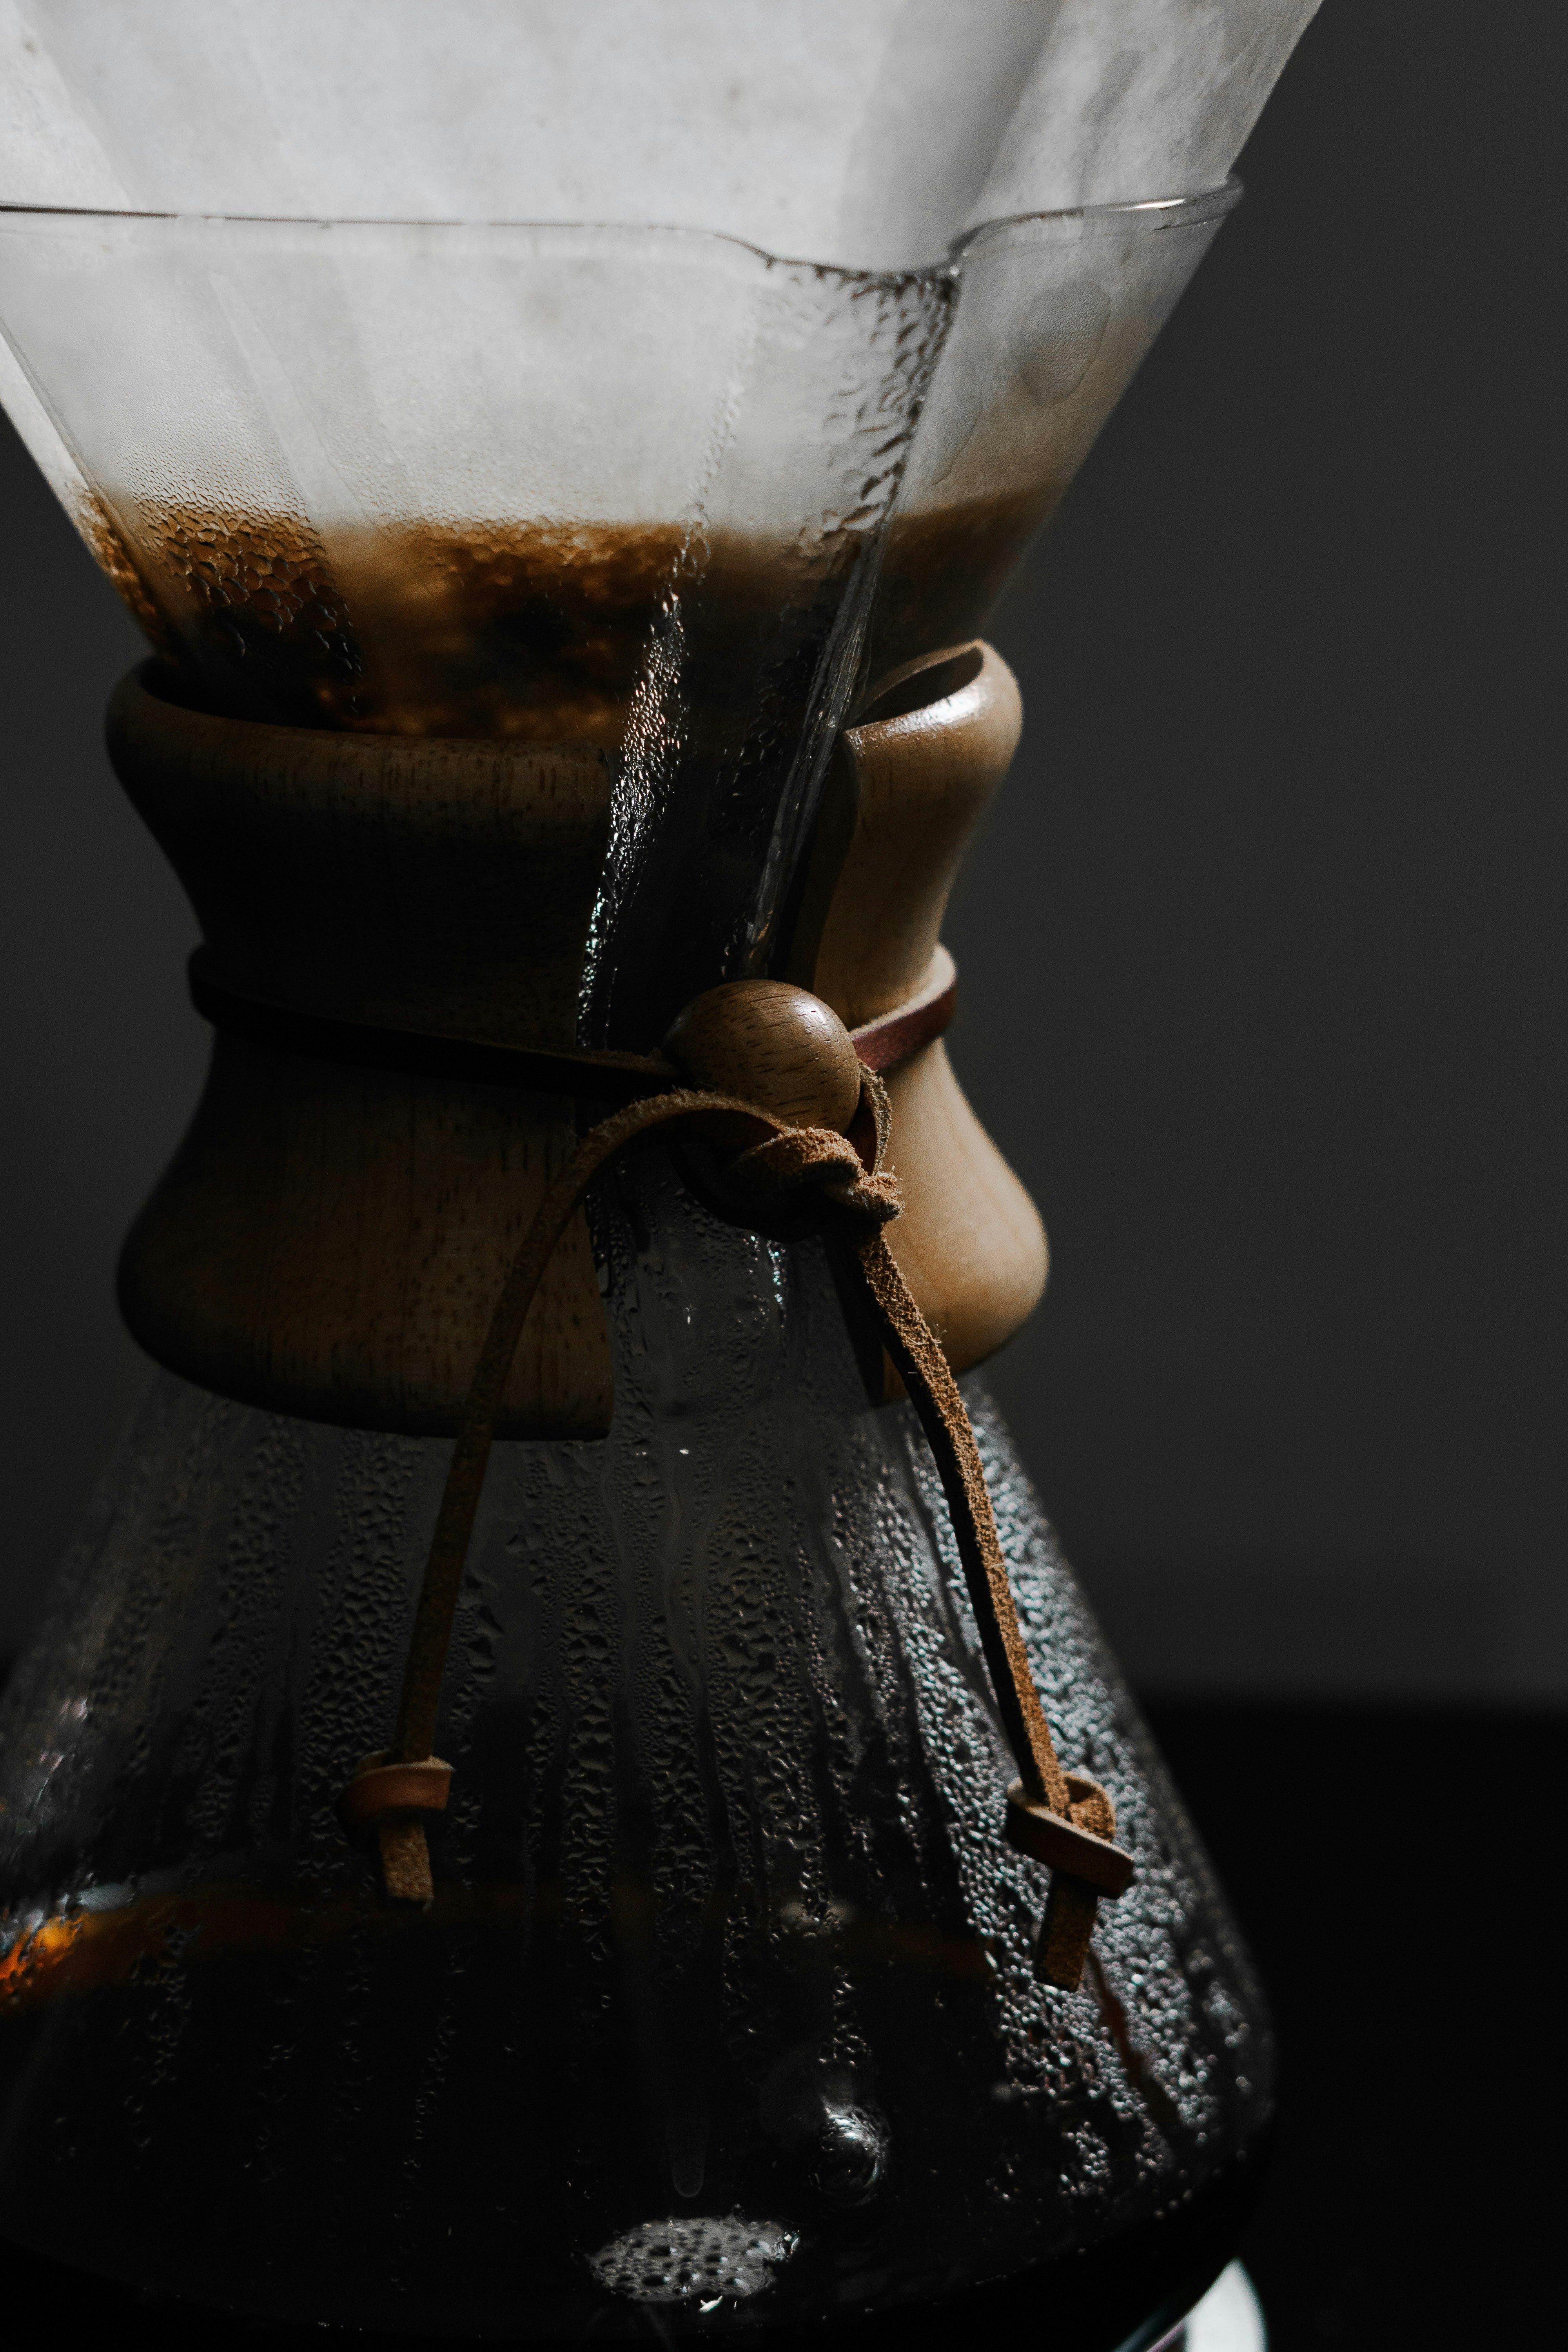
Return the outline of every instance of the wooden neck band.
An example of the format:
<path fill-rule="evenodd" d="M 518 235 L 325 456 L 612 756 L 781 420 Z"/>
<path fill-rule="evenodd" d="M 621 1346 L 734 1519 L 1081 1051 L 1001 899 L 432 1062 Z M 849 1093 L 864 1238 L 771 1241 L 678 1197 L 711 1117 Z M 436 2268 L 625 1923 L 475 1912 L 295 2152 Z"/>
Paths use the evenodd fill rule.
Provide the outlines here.
<path fill-rule="evenodd" d="M 117 773 L 185 884 L 205 941 L 193 970 L 193 993 L 216 1027 L 208 1084 L 181 1150 L 130 1235 L 121 1266 L 121 1307 L 134 1339 L 159 1363 L 223 1395 L 310 1419 L 413 1434 L 453 1434 L 483 1332 L 481 1301 L 496 1294 L 521 1233 L 577 1142 L 582 1102 L 641 1099 L 668 1082 L 660 1055 L 583 1054 L 575 1043 L 580 972 L 611 825 L 612 761 L 595 746 L 350 735 L 217 719 L 172 702 L 152 667 L 125 680 L 110 706 L 109 739 Z M 995 654 L 976 646 L 939 669 L 944 690 L 846 733 L 831 765 L 784 976 L 831 1005 L 892 1096 L 904 1210 L 889 1244 L 955 1370 L 983 1361 L 1026 1319 L 1045 1283 L 1045 1240 L 1032 1203 L 975 1121 L 949 1066 L 941 1034 L 952 1010 L 952 968 L 939 941 L 942 911 L 969 835 L 1008 765 L 1021 718 L 1016 685 Z M 502 1438 L 592 1438 L 610 1426 L 615 1381 L 587 1223 L 576 1214 L 552 1255 L 508 1380 L 495 1428 Z M 902 1393 L 889 1360 L 884 1393 Z"/>

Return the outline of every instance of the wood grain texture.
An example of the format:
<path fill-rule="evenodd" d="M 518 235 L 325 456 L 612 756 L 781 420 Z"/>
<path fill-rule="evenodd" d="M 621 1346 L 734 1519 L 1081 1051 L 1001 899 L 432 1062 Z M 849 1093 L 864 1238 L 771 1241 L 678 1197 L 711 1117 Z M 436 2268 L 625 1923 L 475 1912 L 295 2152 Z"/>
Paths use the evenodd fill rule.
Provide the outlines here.
<path fill-rule="evenodd" d="M 573 1045 L 583 951 L 608 831 L 610 776 L 606 757 L 590 747 L 542 748 L 510 743 L 336 733 L 216 719 L 162 700 L 137 673 L 118 688 L 108 715 L 110 755 L 123 787 L 177 870 L 226 982 L 238 991 L 321 1013 L 501 1042 Z"/>
<path fill-rule="evenodd" d="M 694 1086 L 750 1099 L 792 1125 L 847 1130 L 859 1104 L 862 1066 L 846 1026 L 818 997 L 794 984 L 760 979 L 733 982 L 701 994 L 679 1014 L 663 1041 L 668 1056 Z"/>
<path fill-rule="evenodd" d="M 930 967 L 951 891 L 973 831 L 1006 773 L 1022 728 L 1022 707 L 1014 676 L 994 649 L 979 644 L 934 656 L 881 695 L 882 705 L 906 700 L 929 683 L 941 698 L 863 719 L 843 737 L 829 776 L 787 975 L 822 996 L 852 1028 L 895 1007 L 919 991 Z"/>
<path fill-rule="evenodd" d="M 791 974 L 825 999 L 851 1027 L 889 1011 L 918 992 L 931 969 L 951 890 L 973 833 L 1005 774 L 1021 730 L 1022 707 L 1012 672 L 990 646 L 948 648 L 888 680 L 867 719 L 845 735 L 836 756 L 802 898 Z M 939 1040 L 888 1078 L 894 1129 L 889 1165 L 904 1188 L 905 1213 L 887 1233 L 893 1257 L 955 1370 L 968 1370 L 995 1351 L 1026 1320 L 1043 1295 L 1048 1264 L 1045 1232 L 1033 1202 L 974 1117 Z M 901 1392 L 889 1363 L 888 1393 Z"/>
<path fill-rule="evenodd" d="M 1043 1296 L 1049 1266 L 1045 1230 L 1034 1202 L 974 1116 L 940 1039 L 887 1080 L 893 1128 L 889 1167 L 903 1187 L 904 1213 L 889 1229 L 889 1245 L 911 1292 L 957 1373 L 971 1369 L 995 1352 L 1026 1320 Z"/>
<path fill-rule="evenodd" d="M 450 1433 L 513 1251 L 576 1139 L 573 1103 L 559 1096 L 333 1064 L 227 1034 L 216 1037 L 208 1083 L 184 1146 L 131 1234 L 121 1264 L 121 1303 L 132 1333 L 156 1360 L 221 1393 L 316 1419 L 421 1433 Z M 571 1046 L 586 933 L 608 831 L 610 769 L 595 750 L 340 734 L 215 719 L 163 700 L 142 673 L 122 684 L 110 709 L 110 748 L 122 782 L 185 882 L 222 983 L 241 993 L 320 1013 L 505 1044 Z M 948 894 L 971 832 L 1004 774 L 1019 730 L 1017 688 L 996 655 L 977 645 L 909 666 L 838 748 L 802 898 L 791 974 L 852 1027 L 915 996 L 930 971 Z M 1032 1310 L 1046 1279 L 1045 1237 L 1031 1202 L 973 1117 L 938 1042 L 889 1078 L 905 1213 L 888 1234 L 895 1261 L 957 1370 L 991 1354 Z M 579 1213 L 553 1255 L 511 1370 L 498 1434 L 588 1437 L 609 1426 L 612 1368 L 586 1225 Z M 742 1039 L 746 1067 L 800 1092 L 801 1116 L 825 1117 L 853 1072 L 805 1066 L 785 1027 L 777 1040 Z M 792 992 L 764 982 L 752 993 L 784 1005 Z"/>
<path fill-rule="evenodd" d="M 427 1434 L 452 1431 L 496 1294 L 540 1198 L 576 1142 L 572 1103 L 557 1096 L 347 1067 L 220 1035 L 191 1132 L 131 1234 L 121 1264 L 121 1306 L 132 1334 L 158 1361 L 220 1392 L 315 1419 Z M 111 704 L 109 741 L 119 775 L 184 882 L 224 981 L 242 992 L 334 1014 L 511 1043 L 572 1044 L 583 951 L 608 826 L 608 767 L 595 751 L 324 733 L 213 719 L 164 702 L 132 677 Z M 592 1436 L 609 1426 L 613 1374 L 586 1223 L 579 1213 L 556 1251 L 512 1371 L 500 1427 L 503 1435 Z"/>

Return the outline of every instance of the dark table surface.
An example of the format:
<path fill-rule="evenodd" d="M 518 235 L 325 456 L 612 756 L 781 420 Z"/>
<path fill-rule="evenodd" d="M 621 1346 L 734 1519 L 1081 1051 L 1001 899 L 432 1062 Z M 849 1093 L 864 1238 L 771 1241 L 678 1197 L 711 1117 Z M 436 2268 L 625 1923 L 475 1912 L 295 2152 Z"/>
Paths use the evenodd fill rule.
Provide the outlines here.
<path fill-rule="evenodd" d="M 1272 1992 L 1284 2063 L 1279 2138 L 1270 2176 L 1240 2251 L 1264 2305 L 1273 2352 L 1428 2352 L 1433 2346 L 1514 2352 L 1559 2340 L 1555 2238 L 1568 2196 L 1568 2136 L 1563 2129 L 1556 1911 L 1568 1717 L 1429 1708 L 1162 1703 L 1149 1708 L 1157 1734 L 1210 1847 Z M 173 2310 L 5 2250 L 0 2255 L 0 2349 L 88 2334 L 175 2348 L 247 2340 L 242 2322 Z M 971 2347 L 975 2334 L 953 2313 L 909 2326 L 905 2341 Z M 1013 2341 L 1057 2352 L 1025 2299 Z"/>
<path fill-rule="evenodd" d="M 1453 2346 L 1503 2352 L 1563 2341 L 1562 2296 L 1555 2279 L 1568 2179 L 1568 2137 L 1562 2124 L 1562 1983 L 1558 1937 L 1568 1716 L 1446 1708 L 1161 1705 L 1149 1710 L 1168 1759 L 1206 1838 L 1271 1991 L 1284 2062 L 1279 2140 L 1270 2179 L 1242 2251 L 1266 2311 L 1273 2352 L 1323 2347 L 1399 2352 Z"/>

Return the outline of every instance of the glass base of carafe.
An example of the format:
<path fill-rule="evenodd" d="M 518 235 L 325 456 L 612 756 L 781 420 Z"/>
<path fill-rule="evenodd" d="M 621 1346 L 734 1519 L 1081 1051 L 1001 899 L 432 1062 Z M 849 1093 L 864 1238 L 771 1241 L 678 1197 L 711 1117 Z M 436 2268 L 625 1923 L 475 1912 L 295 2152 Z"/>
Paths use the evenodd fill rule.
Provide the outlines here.
<path fill-rule="evenodd" d="M 1145 2332 L 1142 2330 L 1120 2348 L 1122 2352 L 1268 2352 L 1268 2334 L 1263 2314 L 1249 2277 L 1240 2263 L 1232 2262 L 1190 2312 L 1150 2346 Z"/>
<path fill-rule="evenodd" d="M 907 2305 L 866 2320 L 799 2333 L 792 2328 L 762 2330 L 764 2352 L 890 2352 L 895 2341 L 903 2352 L 928 2329 L 943 2342 L 1005 2344 L 1028 2332 L 1049 2330 L 1053 2352 L 1268 2352 L 1268 2334 L 1256 2294 L 1241 2263 L 1232 2261 L 1213 2278 L 1221 2232 L 1232 2231 L 1247 2199 L 1193 2241 L 1208 2240 L 1184 2285 L 1160 2298 L 1140 2323 L 1126 2328 L 1130 2279 L 1106 2288 L 1096 2275 L 1065 2281 L 1052 2265 L 931 2305 Z M 68 2308 L 84 2327 L 156 2336 L 163 2352 L 208 2352 L 216 2307 L 149 2292 L 8 2244 L 6 2307 L 20 2328 Z M 426 2341 L 465 2341 L 437 2329 L 384 2334 L 319 2325 L 310 2329 L 313 2344 L 352 2335 L 356 2352 Z M 606 2337 L 597 2324 L 588 2337 L 553 2339 L 668 2346 L 669 2333 L 645 2312 L 634 2331 Z M 234 2314 L 258 2340 L 296 2337 L 302 2325 Z M 741 2331 L 754 2343 L 759 2333 L 753 2325 Z"/>

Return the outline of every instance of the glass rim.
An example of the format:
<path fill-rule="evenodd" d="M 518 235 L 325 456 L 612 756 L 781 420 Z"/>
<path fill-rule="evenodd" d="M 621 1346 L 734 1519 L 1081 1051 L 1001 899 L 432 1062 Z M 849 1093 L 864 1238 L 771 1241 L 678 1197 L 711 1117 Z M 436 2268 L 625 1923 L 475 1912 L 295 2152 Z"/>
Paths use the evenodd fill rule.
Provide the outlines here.
<path fill-rule="evenodd" d="M 8 220 L 161 223 L 207 227 L 395 230 L 502 235 L 511 233 L 645 236 L 723 246 L 773 267 L 806 268 L 865 284 L 930 280 L 957 268 L 975 247 L 1011 229 L 1077 223 L 1103 227 L 1123 221 L 1157 229 L 1198 226 L 1226 215 L 1241 200 L 1244 185 L 1234 172 L 1218 186 L 1200 193 L 1062 207 L 1004 215 L 961 232 L 942 257 L 925 264 L 875 268 L 778 254 L 732 233 L 675 223 L 285 214 L 209 213 L 144 208 L 41 205 L 0 198 L 0 226 Z"/>
<path fill-rule="evenodd" d="M 1245 185 L 1234 171 L 1216 187 L 1190 194 L 1082 205 L 1001 216 L 963 232 L 950 250 L 950 260 L 959 262 L 976 246 L 1008 230 L 1028 226 L 1082 222 L 1096 225 L 1107 225 L 1136 216 L 1157 229 L 1200 226 L 1227 215 L 1241 202 Z"/>

